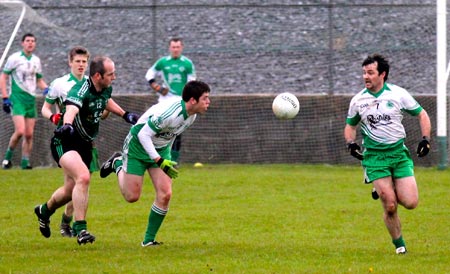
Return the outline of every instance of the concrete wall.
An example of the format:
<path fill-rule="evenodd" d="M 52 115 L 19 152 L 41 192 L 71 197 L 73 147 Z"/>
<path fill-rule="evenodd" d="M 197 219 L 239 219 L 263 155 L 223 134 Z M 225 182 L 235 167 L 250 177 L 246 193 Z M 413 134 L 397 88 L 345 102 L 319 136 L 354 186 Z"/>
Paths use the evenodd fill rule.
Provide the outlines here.
<path fill-rule="evenodd" d="M 168 39 L 174 36 L 182 36 L 185 42 L 185 53 L 195 64 L 199 78 L 209 83 L 218 94 L 253 93 L 275 94 L 284 91 L 306 94 L 354 94 L 361 84 L 361 62 L 367 55 L 376 52 L 384 54 L 390 58 L 392 65 L 390 76 L 392 82 L 406 88 L 413 94 L 435 94 L 436 40 L 435 34 L 436 14 L 435 1 L 404 0 L 392 1 L 346 1 L 342 0 L 302 1 L 197 1 L 118 1 L 112 0 L 90 1 L 48 1 L 26 0 L 30 7 L 11 50 L 15 51 L 20 48 L 19 38 L 26 32 L 34 32 L 38 39 L 37 54 L 42 59 L 45 77 L 49 82 L 67 72 L 67 52 L 73 45 L 85 45 L 93 55 L 101 54 L 108 55 L 116 62 L 117 78 L 115 83 L 116 93 L 137 94 L 148 92 L 149 88 L 144 76 L 148 68 L 160 57 L 167 54 Z M 2 10 L 0 5 L 2 20 L 0 36 L 0 50 L 4 47 L 19 15 L 19 10 Z"/>

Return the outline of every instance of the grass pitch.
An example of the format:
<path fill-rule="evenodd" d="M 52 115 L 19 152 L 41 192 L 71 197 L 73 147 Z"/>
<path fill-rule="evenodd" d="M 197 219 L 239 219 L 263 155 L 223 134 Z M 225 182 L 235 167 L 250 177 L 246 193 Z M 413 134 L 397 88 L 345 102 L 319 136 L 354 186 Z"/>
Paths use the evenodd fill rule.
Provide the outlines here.
<path fill-rule="evenodd" d="M 96 243 L 78 246 L 75 239 L 62 238 L 58 231 L 62 208 L 54 214 L 51 221 L 52 235 L 48 240 L 41 236 L 33 209 L 36 204 L 46 201 L 62 181 L 61 169 L 0 170 L 0 273 L 302 273 L 447 273 L 450 259 L 449 207 L 450 172 L 430 168 L 416 168 L 416 176 L 419 185 L 420 203 L 417 209 L 410 211 L 400 208 L 399 212 L 409 253 L 404 256 L 397 256 L 383 222 L 380 202 L 370 199 L 371 186 L 363 184 L 361 168 L 357 166 L 293 165 L 206 165 L 202 168 L 195 168 L 185 163 L 174 183 L 170 210 L 156 238 L 165 244 L 161 246 L 143 248 L 139 245 L 142 240 L 154 194 L 147 175 L 142 197 L 134 204 L 126 203 L 121 196 L 114 175 L 102 180 L 96 172 L 92 177 L 88 218 L 88 228 L 97 238 Z"/>

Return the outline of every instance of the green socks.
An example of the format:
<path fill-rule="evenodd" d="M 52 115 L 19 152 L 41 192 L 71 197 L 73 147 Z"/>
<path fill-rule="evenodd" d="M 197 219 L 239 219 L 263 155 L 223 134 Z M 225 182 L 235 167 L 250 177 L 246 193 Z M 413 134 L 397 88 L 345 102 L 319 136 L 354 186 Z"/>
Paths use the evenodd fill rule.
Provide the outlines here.
<path fill-rule="evenodd" d="M 68 224 L 70 224 L 73 218 L 73 216 L 67 216 L 64 212 L 62 215 L 61 223 Z"/>
<path fill-rule="evenodd" d="M 75 221 L 73 224 L 73 229 L 77 236 L 78 234 L 79 236 L 79 234 L 82 230 L 86 230 L 87 228 L 87 222 L 85 220 L 81 220 L 79 221 Z"/>
<path fill-rule="evenodd" d="M 146 229 L 144 240 L 144 244 L 155 240 L 156 235 L 168 211 L 169 210 L 164 210 L 159 208 L 154 204 L 153 204 L 149 215 L 148 222 L 147 231 Z"/>
<path fill-rule="evenodd" d="M 21 168 L 23 169 L 27 169 L 29 166 L 29 159 L 25 157 L 23 159 L 22 157 L 21 164 Z"/>
<path fill-rule="evenodd" d="M 10 148 L 8 148 L 5 155 L 5 159 L 10 161 L 12 158 L 14 150 Z"/>
<path fill-rule="evenodd" d="M 49 210 L 47 206 L 47 203 L 44 203 L 41 208 L 41 213 L 44 218 L 49 219 L 51 216 L 55 211 L 53 210 Z"/>
<path fill-rule="evenodd" d="M 405 242 L 402 236 L 401 235 L 398 239 L 394 240 L 392 240 L 392 241 L 396 248 L 402 247 L 403 245 L 403 247 L 407 246 L 405 244 Z"/>
<path fill-rule="evenodd" d="M 29 157 L 27 156 L 22 156 L 21 164 L 21 168 L 24 169 L 31 169 L 31 167 L 29 163 Z M 14 151 L 15 150 L 9 147 L 8 148 L 6 151 L 4 159 L 5 160 L 11 161 L 13 156 Z"/>
<path fill-rule="evenodd" d="M 121 156 L 120 158 L 114 161 L 113 165 L 113 169 L 114 169 L 116 174 L 118 174 L 118 173 L 122 168 L 123 163 L 122 158 Z"/>

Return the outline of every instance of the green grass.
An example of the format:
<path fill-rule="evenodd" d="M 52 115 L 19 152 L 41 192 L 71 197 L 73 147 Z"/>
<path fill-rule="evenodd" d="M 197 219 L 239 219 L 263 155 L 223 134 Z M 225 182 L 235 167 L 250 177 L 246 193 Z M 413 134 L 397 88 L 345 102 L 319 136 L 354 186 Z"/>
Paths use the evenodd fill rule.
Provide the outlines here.
<path fill-rule="evenodd" d="M 449 202 L 450 176 L 449 171 L 439 171 L 433 168 L 416 168 L 416 177 L 419 183 L 420 203 L 417 209 L 410 211 L 400 208 L 404 236 L 409 252 L 406 256 L 395 255 L 394 247 L 382 220 L 382 209 L 379 201 L 373 201 L 370 196 L 371 187 L 362 183 L 361 167 L 314 165 L 206 165 L 202 168 L 194 168 L 187 165 L 182 166 L 180 176 L 174 183 L 170 210 L 156 239 L 165 243 L 161 246 L 146 248 L 140 247 L 154 193 L 147 175 L 142 197 L 137 203 L 125 203 L 118 189 L 115 175 L 102 180 L 97 173 L 93 175 L 90 192 L 90 202 L 87 220 L 89 229 L 97 238 L 96 243 L 78 246 L 75 239 L 61 238 L 58 229 L 62 208 L 52 218 L 52 238 L 46 239 L 40 235 L 33 209 L 36 204 L 46 201 L 62 181 L 61 169 L 0 170 L 0 273 L 272 273 L 368 273 L 371 267 L 374 273 L 447 273 L 450 259 Z"/>

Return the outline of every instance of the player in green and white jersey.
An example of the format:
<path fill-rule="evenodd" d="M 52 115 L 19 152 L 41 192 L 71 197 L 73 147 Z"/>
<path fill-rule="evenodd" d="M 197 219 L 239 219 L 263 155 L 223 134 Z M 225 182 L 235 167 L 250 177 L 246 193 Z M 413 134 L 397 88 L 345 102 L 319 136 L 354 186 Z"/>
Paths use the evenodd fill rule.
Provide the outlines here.
<path fill-rule="evenodd" d="M 36 102 L 35 96 L 37 88 L 45 90 L 47 85 L 42 76 L 42 68 L 40 59 L 33 53 L 36 47 L 36 39 L 33 34 L 28 33 L 22 36 L 21 42 L 22 50 L 14 53 L 8 58 L 0 78 L 0 85 L 3 101 L 3 109 L 7 114 L 11 113 L 14 126 L 14 132 L 11 137 L 9 143 L 2 165 L 3 169 L 8 169 L 12 167 L 12 161 L 13 153 L 22 138 L 22 152 L 21 169 L 32 169 L 29 163 L 30 155 L 32 150 L 34 130 L 37 115 Z M 9 95 L 6 88 L 8 80 L 11 80 L 11 89 Z"/>
<path fill-rule="evenodd" d="M 169 50 L 170 54 L 161 58 L 154 63 L 152 67 L 150 67 L 145 76 L 151 87 L 154 90 L 159 94 L 159 102 L 162 102 L 172 100 L 180 100 L 182 93 L 184 87 L 188 81 L 196 80 L 196 74 L 195 67 L 192 61 L 182 54 L 183 48 L 184 46 L 181 38 L 172 38 L 169 42 Z M 164 83 L 160 86 L 156 81 L 160 77 Z"/>
<path fill-rule="evenodd" d="M 384 221 L 396 248 L 396 254 L 403 254 L 407 252 L 405 242 L 402 236 L 401 225 L 397 210 L 399 204 L 408 209 L 415 209 L 418 204 L 418 189 L 414 174 L 414 165 L 408 149 L 405 145 L 406 134 L 402 123 L 403 112 L 418 117 L 422 138 L 418 145 L 417 152 L 418 157 L 423 157 L 427 155 L 430 149 L 431 122 L 427 113 L 417 101 L 403 88 L 386 82 L 389 74 L 389 62 L 382 55 L 374 54 L 366 58 L 362 64 L 365 88 L 353 97 L 350 103 L 344 131 L 344 136 L 351 155 L 362 161 L 366 183 L 373 183 L 375 189 L 380 198 L 384 211 Z M 360 124 L 363 140 L 364 150 L 362 153 L 360 146 L 355 142 L 357 125 Z"/>
<path fill-rule="evenodd" d="M 123 117 L 126 122 L 135 124 L 139 115 L 125 111 L 111 99 L 112 89 L 111 85 L 115 78 L 115 68 L 114 63 L 110 58 L 99 56 L 93 59 L 90 65 L 90 78 L 75 84 L 69 92 L 64 102 L 63 117 L 56 130 L 51 142 L 51 149 L 53 157 L 58 164 L 64 171 L 65 180 L 64 185 L 56 190 L 47 202 L 35 207 L 35 213 L 38 218 L 41 234 L 45 237 L 50 237 L 50 217 L 56 210 L 72 200 L 74 209 L 74 218 L 73 229 L 77 237 L 77 243 L 82 244 L 95 241 L 95 236 L 88 232 L 86 218 L 88 203 L 88 193 L 91 173 L 89 169 L 92 159 L 92 142 L 97 136 L 99 129 L 99 123 L 105 109 Z"/>
<path fill-rule="evenodd" d="M 72 87 L 77 84 L 85 81 L 89 78 L 85 75 L 90 55 L 87 49 L 83 47 L 77 46 L 69 50 L 68 62 L 71 72 L 63 76 L 56 79 L 51 82 L 43 105 L 41 111 L 43 117 L 50 120 L 53 124 L 58 125 L 62 115 L 62 111 L 64 107 L 63 103 Z M 74 234 L 70 224 L 73 218 L 73 205 L 71 201 L 66 205 L 61 221 L 60 228 L 60 232 L 63 237 L 73 237 Z M 93 148 L 93 163 L 95 160 L 96 150 Z M 91 165 L 91 173 L 92 169 L 92 162 Z M 55 111 L 52 110 L 54 106 Z"/>
<path fill-rule="evenodd" d="M 99 175 L 103 178 L 115 171 L 118 177 L 118 183 L 122 194 L 126 201 L 131 203 L 137 201 L 141 194 L 145 171 L 150 175 L 155 190 L 156 196 L 150 211 L 147 227 L 142 246 L 151 246 L 161 244 L 154 239 L 168 211 L 172 192 L 172 178 L 178 177 L 178 170 L 174 168 L 175 162 L 171 160 L 170 148 L 177 135 L 185 131 L 195 120 L 197 114 L 202 114 L 206 112 L 210 103 L 209 95 L 210 89 L 206 83 L 194 80 L 187 83 L 183 91 L 182 100 L 173 102 L 165 102 L 157 104 L 148 109 L 131 129 L 124 142 L 122 152 L 116 152 L 106 161 L 102 165 Z"/>
<path fill-rule="evenodd" d="M 68 93 L 74 85 L 84 82 L 89 78 L 85 75 L 87 68 L 90 55 L 87 49 L 80 46 L 76 46 L 69 51 L 68 64 L 71 70 L 69 73 L 52 81 L 49 86 L 41 112 L 44 118 L 47 118 L 57 126 L 62 115 L 63 105 Z M 54 112 L 52 111 L 54 105 L 56 107 Z"/>
<path fill-rule="evenodd" d="M 191 81 L 196 79 L 196 74 L 195 67 L 192 61 L 182 54 L 183 48 L 184 46 L 181 38 L 172 38 L 169 42 L 169 50 L 170 54 L 159 59 L 147 72 L 145 76 L 146 79 L 149 83 L 151 88 L 159 94 L 158 102 L 172 101 L 181 100 L 182 91 L 187 82 Z M 171 153 L 174 161 L 178 161 L 181 148 L 181 135 L 178 135 L 173 144 Z M 156 82 L 157 78 L 161 78 L 164 83 L 160 85 Z"/>

